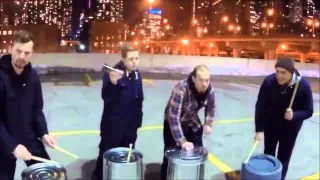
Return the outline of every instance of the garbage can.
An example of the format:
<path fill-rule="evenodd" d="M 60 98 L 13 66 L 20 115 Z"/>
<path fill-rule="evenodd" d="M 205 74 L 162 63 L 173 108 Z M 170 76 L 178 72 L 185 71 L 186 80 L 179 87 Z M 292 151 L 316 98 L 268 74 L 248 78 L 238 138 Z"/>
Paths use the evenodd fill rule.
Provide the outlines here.
<path fill-rule="evenodd" d="M 129 161 L 127 164 L 127 159 L 129 151 L 129 148 L 121 147 L 117 148 L 114 148 L 109 150 L 104 153 L 103 158 L 103 180 L 129 180 L 127 179 L 144 180 L 143 157 L 142 153 L 141 153 L 136 150 L 132 149 L 132 153 Z"/>
<path fill-rule="evenodd" d="M 276 158 L 274 156 L 262 154 L 258 154 L 260 155 L 255 155 L 251 157 L 247 163 L 243 162 L 242 164 L 241 177 L 242 180 L 281 180 L 282 172 L 282 165 L 280 161 Z"/>
<path fill-rule="evenodd" d="M 33 165 L 32 165 L 23 170 L 23 171 L 21 174 L 22 180 L 67 180 L 67 176 L 66 169 L 58 164 L 54 163 L 38 163 Z"/>
<path fill-rule="evenodd" d="M 188 179 L 203 180 L 204 178 L 205 163 L 207 160 L 208 152 L 205 148 L 201 147 L 196 147 L 192 150 L 190 151 L 182 150 L 184 149 L 173 148 L 166 150 L 165 154 L 168 161 L 167 176 L 167 180 L 183 180 Z"/>

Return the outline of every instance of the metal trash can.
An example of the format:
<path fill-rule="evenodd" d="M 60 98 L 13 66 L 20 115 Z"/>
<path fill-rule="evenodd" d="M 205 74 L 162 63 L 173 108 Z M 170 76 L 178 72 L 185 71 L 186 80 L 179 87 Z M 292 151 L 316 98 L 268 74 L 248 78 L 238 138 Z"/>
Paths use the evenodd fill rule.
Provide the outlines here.
<path fill-rule="evenodd" d="M 280 180 L 282 175 L 282 164 L 278 159 L 273 156 L 264 154 L 261 154 L 253 156 L 249 159 L 248 163 L 242 163 L 241 175 L 241 179 L 244 180 Z"/>
<path fill-rule="evenodd" d="M 67 180 L 67 178 L 66 169 L 58 164 L 54 163 L 37 163 L 26 168 L 21 174 L 22 180 Z"/>
<path fill-rule="evenodd" d="M 199 180 L 203 180 L 204 178 L 205 163 L 207 160 L 208 155 L 208 151 L 205 148 L 201 147 L 195 147 L 194 150 L 188 151 L 181 149 L 179 149 L 175 148 L 166 150 L 165 154 L 167 159 L 168 159 L 167 180 L 184 180 L 188 179 Z"/>
<path fill-rule="evenodd" d="M 114 148 L 109 150 L 104 153 L 103 158 L 103 180 L 128 180 L 132 179 L 137 180 L 143 180 L 144 178 L 144 174 L 143 157 L 142 153 L 141 153 L 136 150 L 132 149 L 132 152 L 129 163 L 127 163 L 127 159 L 129 150 L 129 148 L 121 147 L 117 148 Z"/>

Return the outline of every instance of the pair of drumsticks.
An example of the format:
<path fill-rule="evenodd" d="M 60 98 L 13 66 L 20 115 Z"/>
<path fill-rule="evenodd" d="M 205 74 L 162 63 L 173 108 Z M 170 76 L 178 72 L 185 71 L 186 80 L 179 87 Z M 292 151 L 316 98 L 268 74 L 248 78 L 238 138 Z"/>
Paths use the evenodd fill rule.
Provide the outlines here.
<path fill-rule="evenodd" d="M 72 153 L 58 146 L 56 146 L 52 147 L 56 150 L 68 155 L 76 159 L 80 158 L 79 157 Z M 30 157 L 34 160 L 41 162 L 48 163 L 56 163 L 57 165 L 57 162 L 52 160 L 50 160 L 43 158 L 35 156 Z"/>
<path fill-rule="evenodd" d="M 300 81 L 297 76 L 297 82 L 296 82 L 294 90 L 291 98 L 290 101 L 289 108 L 288 106 L 287 111 L 291 109 L 293 104 L 293 102 L 295 98 L 299 84 L 299 80 Z M 256 140 L 246 160 L 245 159 L 245 163 L 249 163 L 248 162 L 250 159 L 257 146 L 259 142 L 257 141 Z"/>

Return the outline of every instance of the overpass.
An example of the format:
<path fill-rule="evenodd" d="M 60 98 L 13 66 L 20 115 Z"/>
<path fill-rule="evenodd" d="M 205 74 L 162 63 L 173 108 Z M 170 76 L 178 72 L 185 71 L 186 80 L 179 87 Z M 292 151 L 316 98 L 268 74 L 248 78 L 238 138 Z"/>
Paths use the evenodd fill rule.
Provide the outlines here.
<path fill-rule="evenodd" d="M 150 53 L 160 54 L 187 55 L 196 55 L 219 56 L 224 56 L 220 54 L 224 51 L 227 56 L 242 57 L 248 52 L 253 51 L 260 53 L 264 59 L 277 59 L 277 57 L 284 55 L 288 55 L 293 57 L 301 62 L 305 62 L 306 60 L 311 58 L 315 60 L 319 61 L 320 45 L 320 39 L 316 37 L 310 38 L 306 37 L 288 36 L 259 36 L 255 37 L 249 36 L 215 36 L 217 37 L 195 38 L 191 38 L 185 37 L 180 39 L 170 40 L 151 40 L 145 43 L 150 50 Z M 141 46 L 142 51 L 148 49 Z M 137 44 L 134 40 L 135 45 Z"/>

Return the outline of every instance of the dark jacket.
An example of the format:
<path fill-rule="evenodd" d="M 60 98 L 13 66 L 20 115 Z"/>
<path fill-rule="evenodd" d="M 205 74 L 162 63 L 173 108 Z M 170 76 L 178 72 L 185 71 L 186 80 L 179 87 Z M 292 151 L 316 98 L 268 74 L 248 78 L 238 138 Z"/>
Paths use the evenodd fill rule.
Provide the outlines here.
<path fill-rule="evenodd" d="M 256 104 L 255 119 L 256 132 L 261 132 L 270 127 L 285 125 L 293 126 L 296 130 L 300 130 L 304 120 L 305 120 L 311 117 L 313 113 L 313 100 L 312 91 L 309 83 L 306 79 L 301 77 L 297 71 L 293 76 L 292 81 L 287 86 L 283 86 L 279 85 L 276 79 L 276 75 L 272 74 L 266 77 L 263 82 L 260 88 L 260 91 L 258 95 L 258 99 Z M 291 121 L 286 120 L 284 117 L 286 110 L 289 106 L 290 102 L 294 89 L 296 83 L 298 79 L 300 79 L 297 91 L 292 107 L 294 113 L 293 118 Z"/>
<path fill-rule="evenodd" d="M 0 139 L 1 151 L 9 153 L 13 152 L 15 148 L 18 144 L 22 144 L 29 149 L 37 138 L 42 138 L 43 135 L 48 133 L 48 131 L 45 117 L 42 110 L 43 108 L 43 101 L 41 85 L 39 77 L 35 69 L 33 69 L 30 62 L 25 68 L 22 74 L 18 75 L 15 73 L 11 63 L 11 55 L 5 55 L 0 58 Z"/>
<path fill-rule="evenodd" d="M 114 68 L 124 71 L 123 77 L 120 79 L 116 85 L 113 85 L 109 77 L 109 73 L 105 73 L 103 78 L 102 97 L 104 104 L 104 108 L 101 123 L 101 130 L 107 130 L 111 129 L 115 130 L 115 127 L 125 128 L 129 123 L 131 127 L 137 128 L 141 127 L 143 114 L 142 108 L 144 97 L 143 93 L 142 78 L 139 71 L 134 71 L 130 73 L 126 73 L 126 69 L 122 61 L 121 61 L 115 65 Z M 120 125 L 122 126 L 113 126 L 116 124 Z"/>

